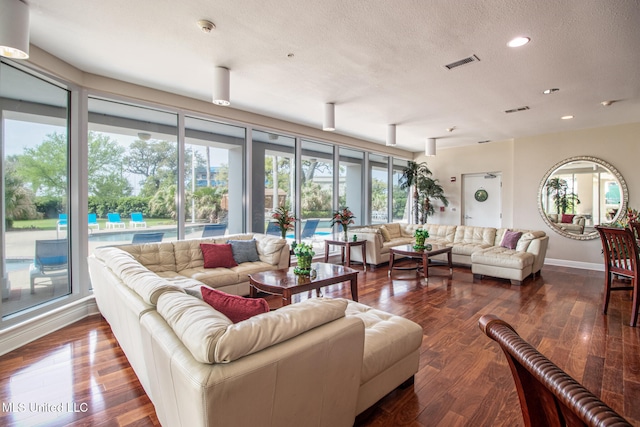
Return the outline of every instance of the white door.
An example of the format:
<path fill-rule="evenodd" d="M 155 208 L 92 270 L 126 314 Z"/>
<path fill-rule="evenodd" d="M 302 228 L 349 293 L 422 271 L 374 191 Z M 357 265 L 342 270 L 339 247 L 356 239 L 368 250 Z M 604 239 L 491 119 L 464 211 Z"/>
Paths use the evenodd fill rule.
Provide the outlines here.
<path fill-rule="evenodd" d="M 502 226 L 501 215 L 501 190 L 502 186 L 501 177 L 501 173 L 485 173 L 481 174 L 466 174 L 462 176 L 463 184 L 463 224 L 471 226 L 492 227 L 499 228 Z"/>

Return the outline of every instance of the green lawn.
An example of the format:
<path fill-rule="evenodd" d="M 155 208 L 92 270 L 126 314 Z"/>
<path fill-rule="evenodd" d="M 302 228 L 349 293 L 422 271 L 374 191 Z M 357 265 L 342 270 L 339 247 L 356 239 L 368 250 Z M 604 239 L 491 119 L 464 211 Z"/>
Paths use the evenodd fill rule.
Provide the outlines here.
<path fill-rule="evenodd" d="M 27 229 L 50 230 L 57 230 L 57 219 L 42 219 L 40 220 L 16 220 L 13 224 L 13 229 Z M 145 218 L 148 227 L 160 225 L 174 225 L 177 223 L 173 220 L 168 218 Z M 107 219 L 97 219 L 101 230 L 106 228 Z M 129 218 L 123 218 L 122 221 L 128 226 Z"/>

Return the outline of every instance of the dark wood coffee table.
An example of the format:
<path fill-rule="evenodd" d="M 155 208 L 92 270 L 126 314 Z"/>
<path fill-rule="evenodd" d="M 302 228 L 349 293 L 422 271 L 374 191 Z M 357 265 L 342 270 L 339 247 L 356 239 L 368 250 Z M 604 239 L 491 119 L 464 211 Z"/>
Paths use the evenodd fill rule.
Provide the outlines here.
<path fill-rule="evenodd" d="M 449 277 L 452 278 L 452 247 L 441 245 L 432 245 L 431 251 L 414 249 L 412 244 L 408 244 L 390 248 L 390 256 L 388 276 L 391 276 L 391 274 L 394 269 L 398 270 L 415 269 L 423 272 L 426 281 L 428 282 L 428 271 L 429 257 L 446 253 L 447 255 L 449 271 Z M 418 265 L 417 267 L 394 267 L 395 257 L 397 255 L 422 260 L 422 266 Z"/>
<path fill-rule="evenodd" d="M 352 299 L 358 302 L 357 277 L 358 271 L 345 266 L 323 263 L 315 263 L 311 265 L 316 268 L 316 278 L 306 277 L 293 274 L 293 267 L 286 269 L 275 270 L 249 274 L 250 288 L 250 297 L 257 297 L 257 292 L 260 291 L 276 295 L 281 295 L 283 300 L 283 305 L 287 305 L 291 303 L 292 295 L 306 291 L 314 290 L 318 290 L 322 287 L 347 281 L 350 281 Z"/>

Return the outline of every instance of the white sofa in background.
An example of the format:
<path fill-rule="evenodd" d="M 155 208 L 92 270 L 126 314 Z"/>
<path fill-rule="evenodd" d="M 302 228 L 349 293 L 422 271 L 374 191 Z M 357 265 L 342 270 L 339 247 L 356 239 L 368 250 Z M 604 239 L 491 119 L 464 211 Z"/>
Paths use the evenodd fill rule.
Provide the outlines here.
<path fill-rule="evenodd" d="M 162 426 L 208 426 L 352 426 L 356 416 L 400 385 L 411 383 L 418 366 L 422 328 L 409 320 L 344 299 L 315 298 L 252 317 L 236 324 L 201 300 L 199 278 L 207 278 L 207 286 L 216 286 L 216 277 L 225 278 L 225 274 L 214 275 L 202 268 L 202 255 L 198 253 L 199 243 L 214 239 L 200 239 L 192 241 L 99 248 L 88 259 L 93 288 L 98 307 L 107 321 L 154 406 Z M 248 236 L 259 239 L 258 250 L 264 268 L 276 268 L 280 262 L 276 256 L 268 262 L 259 246 L 274 248 L 285 240 L 263 235 Z M 253 270 L 241 264 L 242 276 Z M 187 270 L 191 276 L 176 277 Z"/>
<path fill-rule="evenodd" d="M 514 284 L 521 284 L 524 279 L 539 272 L 544 264 L 549 237 L 542 231 L 511 229 L 513 231 L 521 231 L 522 235 L 515 249 L 508 249 L 500 246 L 507 228 L 476 227 L 456 225 L 423 224 L 425 225 L 390 223 L 351 228 L 350 232 L 367 241 L 366 248 L 367 262 L 375 266 L 390 261 L 389 249 L 395 246 L 414 243 L 413 234 L 416 228 L 426 228 L 430 234 L 425 243 L 446 245 L 452 247 L 452 258 L 454 263 L 471 266 L 474 277 L 489 276 L 508 279 Z M 362 261 L 361 253 L 353 250 L 351 261 Z M 389 234 L 386 240 L 382 230 L 383 225 Z M 434 259 L 445 259 L 446 255 L 434 256 Z"/>
<path fill-rule="evenodd" d="M 562 222 L 562 214 L 550 214 L 546 214 L 548 219 L 558 227 L 570 233 L 583 234 L 584 232 L 586 221 L 586 217 L 581 215 L 575 215 L 570 223 Z"/>

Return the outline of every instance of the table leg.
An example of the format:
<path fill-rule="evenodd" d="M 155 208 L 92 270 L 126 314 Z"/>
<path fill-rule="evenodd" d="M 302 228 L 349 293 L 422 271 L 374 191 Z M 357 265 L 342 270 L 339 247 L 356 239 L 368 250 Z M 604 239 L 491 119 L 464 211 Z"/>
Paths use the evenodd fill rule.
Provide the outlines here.
<path fill-rule="evenodd" d="M 352 297 L 352 300 L 358 302 L 358 298 L 357 279 L 357 275 L 355 275 L 350 281 Z"/>
<path fill-rule="evenodd" d="M 250 298 L 256 298 L 257 296 L 257 290 L 250 282 L 250 295 L 249 293 Z"/>
<path fill-rule="evenodd" d="M 423 254 L 422 258 L 424 277 L 425 275 L 425 280 L 428 284 L 428 261 L 429 263 L 427 254 Z"/>
<path fill-rule="evenodd" d="M 391 251 L 390 256 L 389 269 L 388 273 L 388 277 L 390 277 L 393 269 L 394 261 L 394 255 L 395 255 L 393 251 Z"/>
<path fill-rule="evenodd" d="M 345 244 L 346 248 L 345 247 L 346 255 L 346 264 L 344 264 L 348 267 L 351 267 L 351 263 L 350 258 L 351 247 L 349 243 L 348 242 Z"/>
<path fill-rule="evenodd" d="M 341 253 L 341 264 L 344 265 L 345 259 L 345 247 L 341 245 L 340 247 Z"/>
<path fill-rule="evenodd" d="M 325 246 L 324 259 L 324 263 L 327 263 L 328 261 L 329 248 L 329 244 L 326 240 L 325 242 Z"/>
<path fill-rule="evenodd" d="M 451 279 L 453 275 L 452 262 L 452 252 L 450 251 L 447 253 L 448 257 L 448 263 L 450 274 L 449 273 Z"/>
<path fill-rule="evenodd" d="M 366 255 L 366 241 L 365 244 L 361 245 L 362 251 L 363 268 L 365 272 L 367 270 Z"/>
<path fill-rule="evenodd" d="M 283 301 L 283 306 L 285 306 L 291 304 L 292 294 L 290 289 L 285 289 L 284 288 L 282 297 Z"/>

